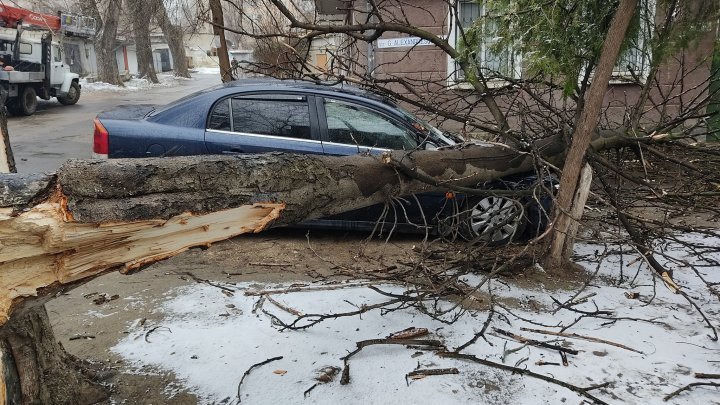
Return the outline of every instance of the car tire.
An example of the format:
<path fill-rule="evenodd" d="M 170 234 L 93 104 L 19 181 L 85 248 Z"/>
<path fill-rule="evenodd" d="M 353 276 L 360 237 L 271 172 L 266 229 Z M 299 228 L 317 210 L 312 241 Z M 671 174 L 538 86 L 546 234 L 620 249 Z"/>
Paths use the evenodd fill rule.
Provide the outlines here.
<path fill-rule="evenodd" d="M 80 97 L 81 89 L 79 83 L 73 80 L 66 96 L 58 96 L 57 98 L 60 103 L 64 105 L 73 105 L 77 103 Z"/>
<path fill-rule="evenodd" d="M 19 96 L 16 101 L 17 105 L 17 115 L 29 116 L 35 113 L 38 103 L 37 98 L 37 94 L 34 88 L 30 86 L 25 86 L 21 91 Z"/>
<path fill-rule="evenodd" d="M 467 240 L 481 242 L 490 245 L 504 245 L 520 238 L 524 231 L 526 224 L 524 209 L 523 205 L 515 199 L 499 196 L 487 196 L 472 204 L 467 211 L 463 226 L 463 235 Z"/>

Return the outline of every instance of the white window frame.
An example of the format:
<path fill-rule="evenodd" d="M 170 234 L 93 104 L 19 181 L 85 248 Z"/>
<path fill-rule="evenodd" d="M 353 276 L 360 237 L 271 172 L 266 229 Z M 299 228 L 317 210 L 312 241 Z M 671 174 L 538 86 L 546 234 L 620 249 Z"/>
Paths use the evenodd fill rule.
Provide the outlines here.
<path fill-rule="evenodd" d="M 448 43 L 456 49 L 457 49 L 460 27 L 455 23 L 461 20 L 461 16 L 456 17 L 455 13 L 459 13 L 459 9 L 460 3 L 464 3 L 475 2 L 472 0 L 456 0 L 450 4 L 448 15 Z M 447 60 L 447 70 L 448 84 L 456 88 L 463 89 L 472 89 L 472 85 L 464 80 L 460 75 L 461 71 L 453 58 L 448 55 Z M 513 78 L 517 79 L 521 78 L 522 72 L 522 56 L 511 47 L 509 47 L 508 51 L 512 58 L 512 74 Z M 500 87 L 508 85 L 508 81 L 501 78 L 488 78 L 487 85 L 491 88 Z M 484 41 L 481 45 L 480 56 L 484 58 L 487 45 Z M 485 3 L 480 5 L 484 13 Z"/>

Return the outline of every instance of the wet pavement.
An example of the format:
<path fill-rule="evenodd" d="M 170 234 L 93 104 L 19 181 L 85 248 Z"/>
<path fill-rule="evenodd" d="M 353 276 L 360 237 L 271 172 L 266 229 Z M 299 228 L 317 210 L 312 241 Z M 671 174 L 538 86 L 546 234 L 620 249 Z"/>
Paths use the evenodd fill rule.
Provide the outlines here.
<path fill-rule="evenodd" d="M 30 117 L 9 117 L 8 127 L 18 173 L 52 172 L 56 170 L 68 159 L 84 159 L 92 157 L 93 118 L 100 112 L 122 104 L 164 104 L 191 93 L 220 83 L 219 74 L 194 74 L 192 80 L 177 80 L 173 86 L 159 86 L 130 92 L 124 91 L 119 92 L 106 90 L 82 93 L 79 103 L 73 106 L 63 106 L 54 99 L 47 101 L 39 100 L 37 112 Z"/>

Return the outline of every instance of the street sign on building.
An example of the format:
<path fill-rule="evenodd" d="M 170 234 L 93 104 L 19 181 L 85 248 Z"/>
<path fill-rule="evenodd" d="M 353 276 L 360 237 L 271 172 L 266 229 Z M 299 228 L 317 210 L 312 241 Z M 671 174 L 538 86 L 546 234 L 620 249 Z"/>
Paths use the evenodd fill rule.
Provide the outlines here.
<path fill-rule="evenodd" d="M 422 39 L 418 37 L 400 37 L 402 38 L 379 39 L 377 41 L 377 48 L 400 48 L 405 47 L 424 46 L 433 45 L 433 43 L 427 40 Z"/>

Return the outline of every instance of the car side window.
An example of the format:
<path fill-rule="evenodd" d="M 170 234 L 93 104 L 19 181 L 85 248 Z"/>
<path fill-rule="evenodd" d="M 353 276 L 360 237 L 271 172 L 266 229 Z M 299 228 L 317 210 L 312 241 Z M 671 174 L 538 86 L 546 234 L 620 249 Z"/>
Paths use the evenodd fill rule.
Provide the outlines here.
<path fill-rule="evenodd" d="M 222 130 L 227 131 L 231 131 L 230 106 L 230 98 L 219 101 L 215 106 L 208 122 L 208 129 Z"/>
<path fill-rule="evenodd" d="M 413 150 L 419 145 L 414 135 L 410 130 L 405 128 L 379 113 L 364 107 L 326 98 L 324 105 L 327 119 L 328 136 L 330 142 L 378 148 L 402 150 Z"/>
<path fill-rule="evenodd" d="M 231 99 L 231 109 L 232 131 L 252 134 L 269 135 L 305 139 L 312 139 L 309 108 L 306 97 L 287 95 L 256 95 L 250 96 L 235 97 Z"/>

